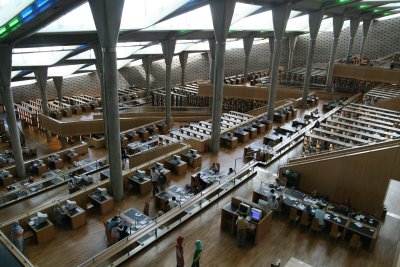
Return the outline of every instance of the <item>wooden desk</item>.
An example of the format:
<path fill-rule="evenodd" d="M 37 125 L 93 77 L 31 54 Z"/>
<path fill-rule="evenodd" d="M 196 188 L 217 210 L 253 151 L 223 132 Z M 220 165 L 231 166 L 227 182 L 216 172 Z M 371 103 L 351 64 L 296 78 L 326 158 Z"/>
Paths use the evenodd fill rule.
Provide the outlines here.
<path fill-rule="evenodd" d="M 92 200 L 93 204 L 99 207 L 100 207 L 101 214 L 106 214 L 112 211 L 114 207 L 114 199 L 113 197 L 108 195 L 103 198 L 98 196 L 99 195 L 95 192 L 96 193 L 89 194 L 90 199 Z"/>
<path fill-rule="evenodd" d="M 237 137 L 239 142 L 244 143 L 248 142 L 249 140 L 249 133 L 244 131 L 243 132 L 239 132 L 235 131 L 234 133 L 236 137 Z"/>
<path fill-rule="evenodd" d="M 62 169 L 64 167 L 63 160 L 60 158 L 54 159 L 50 159 L 50 158 L 48 159 L 49 163 L 49 167 L 53 169 Z"/>
<path fill-rule="evenodd" d="M 86 211 L 78 206 L 73 210 L 72 211 L 68 211 L 67 216 L 69 219 L 72 229 L 76 229 L 86 224 L 87 220 L 87 218 Z"/>
<path fill-rule="evenodd" d="M 167 168 L 172 170 L 176 175 L 182 175 L 186 173 L 187 171 L 187 164 L 185 161 L 181 161 L 177 162 L 175 160 L 171 159 L 165 161 L 166 165 Z"/>
<path fill-rule="evenodd" d="M 262 239 L 271 226 L 272 216 L 272 211 L 270 210 L 266 211 L 262 209 L 262 207 L 257 204 L 245 199 L 238 197 L 232 197 L 231 202 L 226 205 L 222 208 L 221 217 L 221 229 L 229 231 L 232 234 L 236 234 L 237 230 L 236 221 L 238 218 L 237 212 L 240 204 L 242 201 L 252 207 L 262 210 L 262 217 L 259 222 L 255 222 L 249 221 L 250 224 L 254 225 L 254 230 L 250 230 L 248 234 L 250 236 L 253 243 L 256 244 Z"/>
<path fill-rule="evenodd" d="M 248 127 L 244 127 L 243 129 L 245 129 L 243 130 L 249 133 L 249 138 L 252 139 L 256 137 L 257 135 L 257 128 L 251 127 L 252 128 Z"/>
<path fill-rule="evenodd" d="M 145 141 L 149 138 L 150 134 L 148 131 L 143 129 L 144 130 L 139 130 L 137 131 L 139 135 L 140 138 L 144 141 Z"/>
<path fill-rule="evenodd" d="M 69 161 L 72 163 L 75 161 L 78 161 L 79 159 L 79 157 L 77 153 L 73 153 L 75 154 L 68 154 L 66 155 Z"/>
<path fill-rule="evenodd" d="M 221 137 L 221 145 L 228 148 L 233 149 L 237 147 L 238 143 L 238 138 L 236 137 L 229 137 L 226 135 L 225 135 Z"/>
<path fill-rule="evenodd" d="M 2 177 L 1 179 L 3 187 L 4 186 L 8 186 L 14 183 L 14 180 L 12 175 L 10 174 L 9 173 L 6 177 Z"/>
<path fill-rule="evenodd" d="M 253 123 L 252 126 L 257 129 L 257 134 L 261 134 L 265 133 L 266 129 L 266 125 L 261 123 Z"/>
<path fill-rule="evenodd" d="M 38 226 L 33 226 L 28 224 L 30 223 L 28 221 L 27 223 L 31 229 L 32 229 L 35 236 L 38 244 L 40 245 L 54 239 L 55 234 L 54 230 L 54 226 L 49 219 L 46 222 Z"/>
<path fill-rule="evenodd" d="M 37 167 L 36 168 L 38 175 L 40 175 L 40 176 L 47 172 L 48 169 L 46 165 L 44 164 L 42 165 L 41 165 Z"/>
<path fill-rule="evenodd" d="M 223 173 L 220 172 L 216 173 L 213 172 L 209 169 L 204 169 L 197 173 L 192 174 L 191 177 L 191 186 L 192 192 L 195 192 L 196 187 L 200 187 L 201 189 L 202 190 L 210 186 L 214 183 L 219 181 L 222 180 L 227 177 L 227 175 Z M 197 177 L 198 174 L 200 174 L 200 178 Z"/>
<path fill-rule="evenodd" d="M 312 265 L 310 265 L 293 257 L 291 257 L 289 261 L 283 266 L 286 267 L 312 267 Z"/>
<path fill-rule="evenodd" d="M 133 189 L 141 194 L 145 194 L 149 193 L 152 189 L 151 177 L 147 176 L 143 178 L 138 178 L 135 174 L 134 176 L 128 177 L 128 180 L 131 185 L 132 185 Z"/>
<path fill-rule="evenodd" d="M 200 154 L 196 154 L 194 155 L 190 153 L 190 151 L 187 152 L 182 154 L 181 155 L 182 159 L 188 163 L 189 165 L 190 166 L 194 168 L 200 167 L 202 163 L 202 156 Z"/>

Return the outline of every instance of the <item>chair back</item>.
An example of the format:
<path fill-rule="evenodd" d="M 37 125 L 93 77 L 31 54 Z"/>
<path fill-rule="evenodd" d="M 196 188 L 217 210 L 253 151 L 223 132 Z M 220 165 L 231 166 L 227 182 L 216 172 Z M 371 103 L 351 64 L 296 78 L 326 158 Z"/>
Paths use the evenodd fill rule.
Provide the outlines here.
<path fill-rule="evenodd" d="M 291 208 L 290 211 L 289 219 L 295 221 L 299 220 L 298 219 L 298 215 L 297 211 L 298 212 L 296 208 Z"/>
<path fill-rule="evenodd" d="M 319 221 L 318 219 L 314 217 L 311 223 L 311 225 L 310 229 L 314 231 L 319 231 L 321 230 L 320 226 Z"/>
<path fill-rule="evenodd" d="M 359 248 L 361 246 L 360 235 L 356 234 L 353 234 L 351 239 L 350 240 L 350 247 L 355 248 Z"/>
<path fill-rule="evenodd" d="M 301 215 L 300 221 L 300 225 L 308 226 L 309 224 L 309 214 L 304 212 Z"/>
<path fill-rule="evenodd" d="M 338 237 L 337 236 L 339 232 L 338 227 L 340 226 L 336 225 L 338 224 L 332 223 L 330 231 L 330 235 L 334 237 Z"/>

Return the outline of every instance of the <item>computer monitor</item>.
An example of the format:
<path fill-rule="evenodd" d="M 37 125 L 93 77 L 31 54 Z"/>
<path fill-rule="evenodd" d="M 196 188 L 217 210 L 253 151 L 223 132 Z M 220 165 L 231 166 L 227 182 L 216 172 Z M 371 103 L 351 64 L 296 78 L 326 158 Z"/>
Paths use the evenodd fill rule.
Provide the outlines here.
<path fill-rule="evenodd" d="M 243 131 L 243 128 L 239 127 L 237 128 L 237 132 L 242 133 L 243 133 L 244 129 Z"/>
<path fill-rule="evenodd" d="M 164 165 L 161 163 L 157 162 L 155 166 L 157 170 L 159 170 L 164 168 Z"/>
<path fill-rule="evenodd" d="M 181 157 L 177 155 L 173 155 L 173 160 L 179 162 L 181 161 Z"/>
<path fill-rule="evenodd" d="M 259 222 L 261 219 L 262 215 L 262 211 L 258 209 L 254 208 L 251 208 L 251 214 L 250 212 L 251 217 L 251 221 L 252 220 L 256 222 Z"/>
<path fill-rule="evenodd" d="M 229 132 L 228 131 L 227 135 L 230 139 L 231 138 L 233 137 L 233 133 Z"/>
<path fill-rule="evenodd" d="M 193 155 L 197 155 L 198 153 L 198 151 L 193 149 L 190 149 L 190 153 Z"/>
<path fill-rule="evenodd" d="M 101 196 L 105 197 L 107 194 L 107 189 L 105 188 L 97 188 L 97 193 Z"/>
<path fill-rule="evenodd" d="M 44 213 L 38 212 L 37 213 L 37 224 L 40 224 L 46 222 L 48 218 L 48 215 Z"/>
<path fill-rule="evenodd" d="M 238 212 L 242 215 L 247 216 L 250 212 L 250 206 L 244 203 L 240 203 Z"/>
<path fill-rule="evenodd" d="M 142 170 L 138 170 L 137 173 L 137 177 L 140 178 L 144 178 L 146 176 L 146 172 Z"/>
<path fill-rule="evenodd" d="M 77 205 L 76 201 L 67 200 L 66 203 L 66 207 L 69 211 L 74 210 L 77 206 Z"/>

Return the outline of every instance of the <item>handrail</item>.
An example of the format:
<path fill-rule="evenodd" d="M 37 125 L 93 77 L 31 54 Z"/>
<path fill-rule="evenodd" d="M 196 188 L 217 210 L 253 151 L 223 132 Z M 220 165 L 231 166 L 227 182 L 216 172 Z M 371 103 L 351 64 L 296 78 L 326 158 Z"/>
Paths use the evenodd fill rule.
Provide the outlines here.
<path fill-rule="evenodd" d="M 23 266 L 30 267 L 34 267 L 35 265 L 29 261 L 29 259 L 8 239 L 2 231 L 0 231 L 0 240 L 1 242 L 10 252 Z"/>
<path fill-rule="evenodd" d="M 87 266 L 95 264 L 99 264 L 120 252 L 123 249 L 128 247 L 138 241 L 146 235 L 155 231 L 161 226 L 167 223 L 178 215 L 184 212 L 191 207 L 200 203 L 200 207 L 202 202 L 202 201 L 212 194 L 214 194 L 218 189 L 223 188 L 226 184 L 230 183 L 239 177 L 242 178 L 247 175 L 251 175 L 255 174 L 254 168 L 258 163 L 255 161 L 251 161 L 240 169 L 238 173 L 229 175 L 223 180 L 218 183 L 216 183 L 194 196 L 194 197 L 183 204 L 166 213 L 161 217 L 157 219 L 152 223 L 145 227 L 141 230 L 131 235 L 108 248 L 97 254 L 91 258 L 80 264 L 77 266 Z M 133 256 L 129 251 L 128 256 Z M 194 213 L 190 215 L 194 216 Z"/>

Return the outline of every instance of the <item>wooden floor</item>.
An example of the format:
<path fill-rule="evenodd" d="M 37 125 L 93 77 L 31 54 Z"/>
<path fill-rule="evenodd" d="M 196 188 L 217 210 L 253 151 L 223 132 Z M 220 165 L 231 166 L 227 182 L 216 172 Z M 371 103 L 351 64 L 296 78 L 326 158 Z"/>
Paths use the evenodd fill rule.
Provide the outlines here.
<path fill-rule="evenodd" d="M 252 190 L 260 186 L 260 181 L 272 181 L 279 165 L 286 163 L 287 159 L 300 154 L 301 150 L 301 144 L 295 149 L 291 151 L 267 168 L 258 168 L 257 176 L 223 198 L 194 218 L 184 224 L 153 245 L 124 264 L 124 266 L 175 266 L 175 241 L 177 236 L 181 234 L 185 236 L 185 245 L 184 250 L 186 266 L 190 266 L 194 248 L 194 240 L 199 239 L 203 240 L 204 249 L 201 260 L 202 266 L 268 266 L 279 257 L 283 265 L 293 256 L 314 266 L 391 266 L 400 236 L 400 208 L 398 204 L 400 199 L 400 186 L 398 182 L 392 182 L 389 187 L 386 202 L 388 213 L 375 248 L 371 253 L 365 249 L 353 250 L 348 248 L 347 242 L 335 242 L 329 238 L 327 233 L 314 234 L 298 226 L 289 225 L 286 216 L 274 217 L 271 230 L 258 246 L 239 249 L 235 247 L 235 237 L 226 232 L 220 231 L 220 220 L 221 208 L 230 201 L 230 196 L 239 196 L 251 199 Z M 56 227 L 56 238 L 49 243 L 39 246 L 31 239 L 26 240 L 24 254 L 35 264 L 39 266 L 74 266 L 106 248 L 105 235 L 102 221 L 111 217 L 113 213 L 103 216 L 94 210 L 89 213 L 87 226 L 74 230 Z M 67 189 L 63 187 L 32 199 L 25 201 L 5 209 L 0 209 L 0 222 L 5 218 L 11 218 L 43 203 L 67 194 Z M 208 153 L 203 156 L 202 169 L 209 167 L 211 163 L 217 161 L 221 163 L 221 169 L 224 173 L 235 164 L 235 159 L 242 157 L 244 145 L 240 145 L 234 150 L 222 149 L 218 156 Z M 141 196 L 125 191 L 125 201 L 116 204 L 115 212 L 133 207 L 142 210 L 146 201 L 150 201 L 153 214 L 153 200 L 149 195 Z M 194 170 L 190 170 L 185 176 L 173 176 L 172 183 L 182 185 L 189 183 L 189 178 Z M 95 158 L 104 156 L 105 150 L 91 150 L 90 157 Z M 39 138 L 40 146 L 46 147 L 45 138 L 43 134 Z M 236 164 L 240 166 L 244 163 L 239 159 Z M 256 140 L 262 140 L 261 134 Z M 302 116 L 301 111 L 297 116 Z"/>

